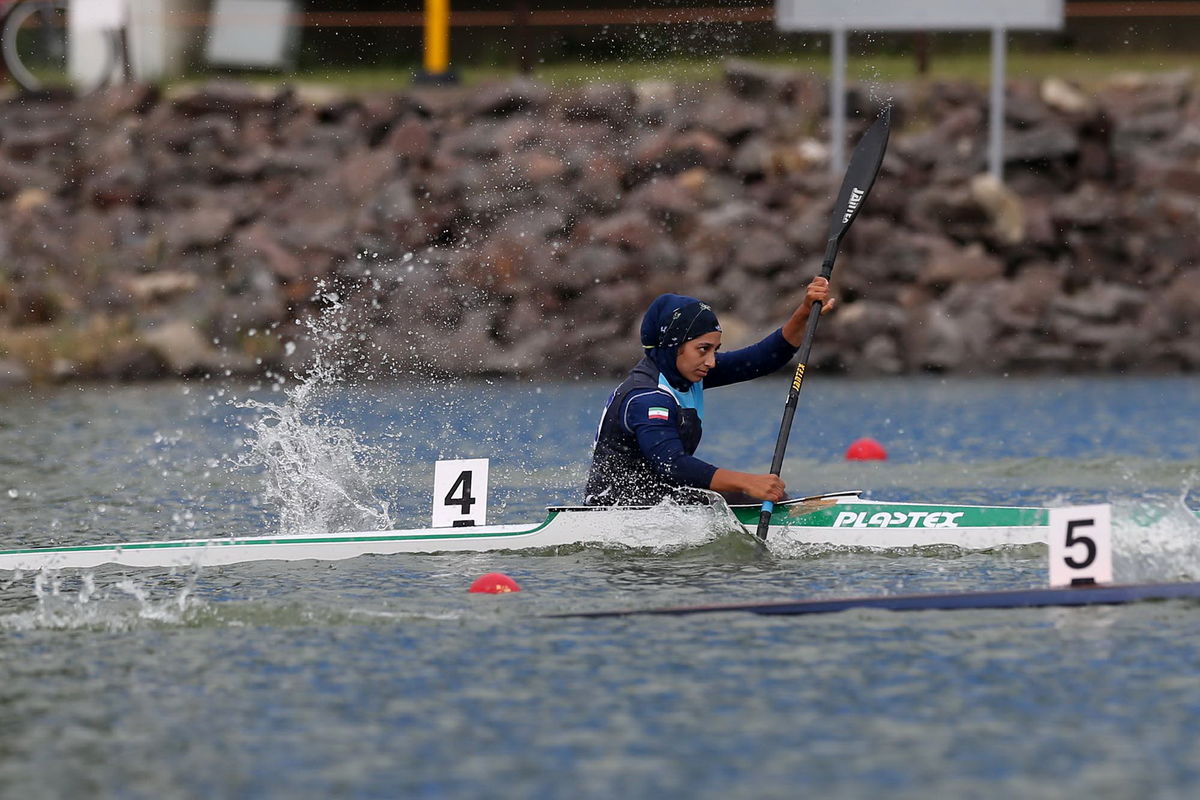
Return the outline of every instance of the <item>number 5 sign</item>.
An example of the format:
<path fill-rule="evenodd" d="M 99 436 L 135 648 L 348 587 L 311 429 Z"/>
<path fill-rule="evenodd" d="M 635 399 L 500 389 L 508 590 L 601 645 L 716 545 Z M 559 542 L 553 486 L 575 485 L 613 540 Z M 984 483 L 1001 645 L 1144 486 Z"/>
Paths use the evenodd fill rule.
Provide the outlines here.
<path fill-rule="evenodd" d="M 488 486 L 488 459 L 472 459 L 468 460 L 448 460 L 436 462 L 434 478 L 434 500 L 432 523 L 433 528 L 448 527 L 483 526 L 486 522 L 486 505 Z"/>
<path fill-rule="evenodd" d="M 1049 509 L 1050 551 L 1049 580 L 1051 586 L 1064 586 L 1112 582 L 1111 505 L 1096 505 L 1076 507 Z"/>

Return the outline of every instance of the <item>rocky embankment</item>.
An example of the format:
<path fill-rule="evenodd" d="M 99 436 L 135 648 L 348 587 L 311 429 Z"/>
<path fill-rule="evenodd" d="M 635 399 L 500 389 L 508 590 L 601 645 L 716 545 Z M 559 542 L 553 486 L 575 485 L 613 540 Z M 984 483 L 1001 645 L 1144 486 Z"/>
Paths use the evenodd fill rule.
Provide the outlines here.
<path fill-rule="evenodd" d="M 703 296 L 718 307 L 730 345 L 742 343 L 782 321 L 820 264 L 835 185 L 825 160 L 826 87 L 810 75 L 730 63 L 724 80 L 704 87 L 652 82 L 556 90 L 524 81 L 453 91 L 417 90 L 351 98 L 221 83 L 162 96 L 150 87 L 128 87 L 70 103 L 9 99 L 0 117 L 0 380 L 140 379 L 168 375 L 301 368 L 313 349 L 299 320 L 339 297 L 346 319 L 338 347 L 367 369 L 465 374 L 592 375 L 623 371 L 637 358 L 636 325 L 648 301 L 664 290 Z M 891 146 L 873 196 L 845 242 L 834 278 L 843 305 L 821 328 L 813 363 L 854 373 L 1178 370 L 1200 369 L 1200 96 L 1190 74 L 1118 78 L 1087 92 L 1058 80 L 1010 84 L 1005 186 L 985 177 L 986 90 L 963 83 L 885 87 L 897 115 Z M 850 102 L 862 130 L 878 103 L 861 93 Z"/>

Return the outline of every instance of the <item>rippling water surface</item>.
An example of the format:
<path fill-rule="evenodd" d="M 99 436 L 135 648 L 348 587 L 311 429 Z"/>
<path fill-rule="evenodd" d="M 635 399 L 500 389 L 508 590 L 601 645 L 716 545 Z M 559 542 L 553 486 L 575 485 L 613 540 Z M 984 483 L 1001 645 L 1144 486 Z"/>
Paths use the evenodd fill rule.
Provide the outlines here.
<path fill-rule="evenodd" d="M 83 574 L 0 575 L 0 794 L 16 796 L 448 796 L 929 797 L 1192 797 L 1200 786 L 1200 605 L 1178 601 L 1109 608 L 899 613 L 856 611 L 815 618 L 762 618 L 737 614 L 679 618 L 549 619 L 551 612 L 696 603 L 1030 587 L 1045 583 L 1042 547 L 973 554 L 948 547 L 892 552 L 754 550 L 740 535 L 715 535 L 702 547 L 666 540 L 559 552 L 367 557 L 336 563 L 264 563 L 191 571 L 100 569 Z M 536 521 L 547 504 L 577 501 L 606 383 L 543 384 L 478 381 L 437 386 L 315 384 L 288 389 L 208 383 L 58 389 L 0 397 L 0 547 L 428 524 L 433 464 L 438 458 L 491 457 L 490 522 Z M 1200 490 L 1200 382 L 1188 378 L 850 381 L 813 377 L 806 386 L 783 475 L 794 493 L 860 488 L 876 499 L 1024 504 L 1113 503 L 1119 580 L 1200 580 Z M 711 392 L 702 455 L 730 467 L 766 471 L 786 389 L 779 380 Z M 507 596 L 469 595 L 470 580 L 493 569 L 513 575 L 525 591 Z M 888 462 L 855 465 L 840 458 L 849 441 L 867 434 L 891 452 Z"/>

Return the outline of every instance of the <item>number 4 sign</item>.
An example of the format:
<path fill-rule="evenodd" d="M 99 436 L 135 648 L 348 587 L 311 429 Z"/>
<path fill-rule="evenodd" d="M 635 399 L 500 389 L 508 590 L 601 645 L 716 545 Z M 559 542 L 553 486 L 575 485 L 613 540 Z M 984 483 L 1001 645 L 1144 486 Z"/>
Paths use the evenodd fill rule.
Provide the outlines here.
<path fill-rule="evenodd" d="M 436 462 L 434 478 L 434 502 L 432 520 L 432 527 L 460 527 L 482 525 L 486 524 L 486 507 L 488 487 L 488 459 L 471 459 L 467 460 L 446 460 Z"/>
<path fill-rule="evenodd" d="M 1096 505 L 1050 509 L 1049 518 L 1050 535 L 1049 544 L 1050 557 L 1049 582 L 1052 587 L 1112 582 L 1111 505 Z"/>

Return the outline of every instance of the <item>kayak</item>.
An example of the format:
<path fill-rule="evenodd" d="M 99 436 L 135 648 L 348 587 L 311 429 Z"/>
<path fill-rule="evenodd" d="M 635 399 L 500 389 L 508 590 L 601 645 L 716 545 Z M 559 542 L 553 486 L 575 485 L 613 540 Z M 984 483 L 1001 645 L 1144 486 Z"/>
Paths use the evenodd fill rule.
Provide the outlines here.
<path fill-rule="evenodd" d="M 134 567 L 182 567 L 224 565 L 258 561 L 341 560 L 366 555 L 379 555 L 543 549 L 574 545 L 629 546 L 659 546 L 665 538 L 678 545 L 702 544 L 721 534 L 736 531 L 748 537 L 758 522 L 760 505 L 663 505 L 652 507 L 551 506 L 540 523 L 315 534 L 261 535 L 58 546 L 0 550 L 0 570 L 82 569 L 112 564 Z M 775 506 L 767 538 L 793 543 L 872 548 L 901 548 L 946 544 L 974 550 L 1047 542 L 1049 514 L 1046 508 L 919 504 L 863 500 L 857 490 L 782 501 Z"/>

